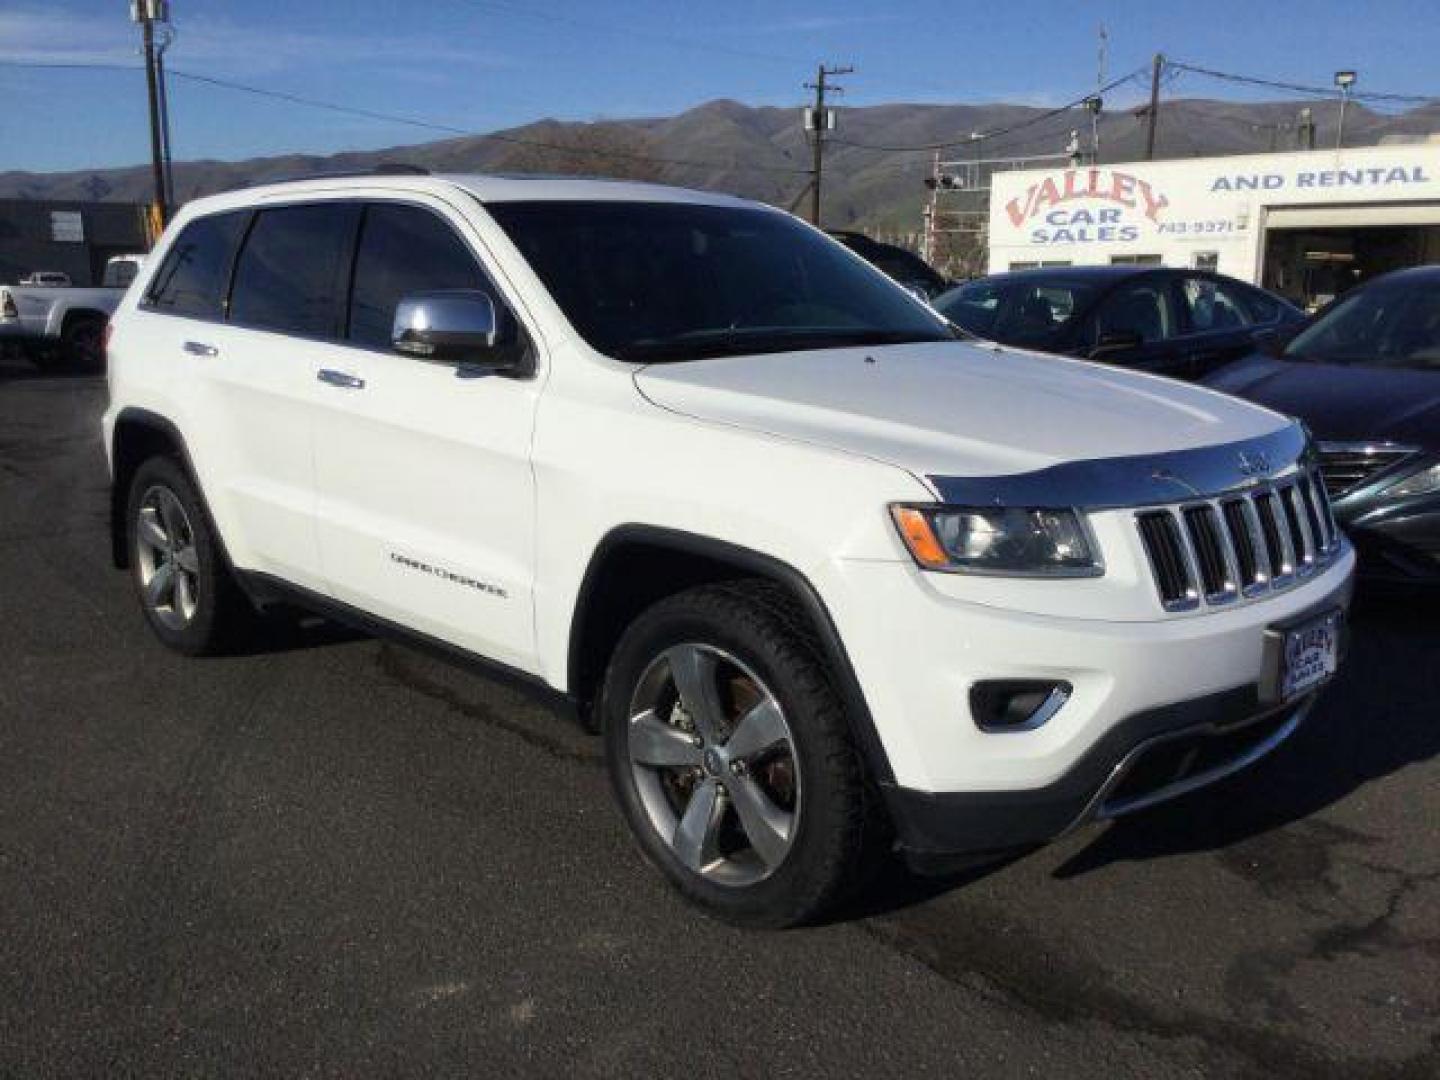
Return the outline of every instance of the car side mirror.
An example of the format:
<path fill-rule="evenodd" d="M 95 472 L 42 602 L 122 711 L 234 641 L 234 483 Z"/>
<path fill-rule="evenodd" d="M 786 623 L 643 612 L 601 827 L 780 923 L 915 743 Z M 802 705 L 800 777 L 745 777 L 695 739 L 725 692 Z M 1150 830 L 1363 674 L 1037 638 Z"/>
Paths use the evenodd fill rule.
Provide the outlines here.
<path fill-rule="evenodd" d="M 490 295 L 480 290 L 438 290 L 404 295 L 397 306 L 392 332 L 392 345 L 397 352 L 428 361 L 489 370 L 503 370 L 516 366 L 517 359 L 513 345 L 516 337 L 515 324 L 507 309 L 498 306 Z"/>
<path fill-rule="evenodd" d="M 1143 338 L 1138 332 L 1127 330 L 1101 332 L 1088 355 L 1090 360 L 1113 360 L 1125 353 L 1138 348 L 1144 344 Z"/>

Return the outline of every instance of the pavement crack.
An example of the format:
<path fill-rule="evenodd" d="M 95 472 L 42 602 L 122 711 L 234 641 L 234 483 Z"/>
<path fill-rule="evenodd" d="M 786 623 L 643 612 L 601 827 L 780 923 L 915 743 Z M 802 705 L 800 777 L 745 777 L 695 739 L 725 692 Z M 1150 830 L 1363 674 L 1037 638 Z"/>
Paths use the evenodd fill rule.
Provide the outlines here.
<path fill-rule="evenodd" d="M 1316 1079 L 1327 1078 L 1407 1076 L 1408 1063 L 1356 1058 L 1338 1060 L 1310 1042 L 1190 1009 L 1165 1009 L 1119 990 L 1103 970 L 1071 958 L 1067 950 L 1033 937 L 1004 913 L 975 908 L 966 919 L 957 919 L 955 911 L 922 908 L 858 922 L 858 928 L 877 941 L 918 962 L 948 982 L 1052 1023 L 1063 1025 L 1090 1022 L 1135 1035 L 1164 1040 L 1198 1040 L 1220 1059 L 1241 1059 L 1248 1074 Z"/>

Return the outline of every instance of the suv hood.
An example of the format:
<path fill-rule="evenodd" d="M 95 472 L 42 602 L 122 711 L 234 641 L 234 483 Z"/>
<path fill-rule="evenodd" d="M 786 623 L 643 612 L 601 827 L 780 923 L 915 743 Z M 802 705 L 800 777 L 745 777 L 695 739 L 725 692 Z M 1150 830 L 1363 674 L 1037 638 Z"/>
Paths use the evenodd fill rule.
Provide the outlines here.
<path fill-rule="evenodd" d="M 1224 444 L 1274 433 L 1289 422 L 1273 412 L 1200 387 L 1087 362 L 959 341 L 706 359 L 644 367 L 634 376 L 640 392 L 655 404 L 681 414 L 862 455 L 899 466 L 918 476 L 988 477 L 1024 473 L 1075 460 L 1130 456 Z"/>

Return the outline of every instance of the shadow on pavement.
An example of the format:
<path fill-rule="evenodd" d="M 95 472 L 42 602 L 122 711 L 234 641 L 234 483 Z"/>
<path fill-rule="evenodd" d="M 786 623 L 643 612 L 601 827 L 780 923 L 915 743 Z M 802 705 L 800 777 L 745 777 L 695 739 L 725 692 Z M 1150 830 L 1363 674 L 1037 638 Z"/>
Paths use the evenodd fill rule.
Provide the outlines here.
<path fill-rule="evenodd" d="M 1117 861 L 1130 861 L 1222 848 L 1314 814 L 1377 779 L 1440 753 L 1440 597 L 1422 594 L 1366 593 L 1362 584 L 1362 597 L 1352 615 L 1351 649 L 1342 672 L 1292 739 L 1256 766 L 1214 786 L 1135 816 L 1114 821 L 1096 840 L 1055 871 L 1058 878 L 1078 876 Z"/>
<path fill-rule="evenodd" d="M 258 656 L 294 652 L 346 644 L 367 639 L 369 635 L 334 621 L 289 608 L 277 608 L 266 612 L 261 618 L 260 624 L 249 640 L 228 651 L 231 656 Z"/>
<path fill-rule="evenodd" d="M 48 364 L 43 368 L 22 355 L 12 353 L 0 353 L 0 384 L 45 380 L 88 380 L 103 379 L 103 372 L 71 367 L 61 364 Z"/>

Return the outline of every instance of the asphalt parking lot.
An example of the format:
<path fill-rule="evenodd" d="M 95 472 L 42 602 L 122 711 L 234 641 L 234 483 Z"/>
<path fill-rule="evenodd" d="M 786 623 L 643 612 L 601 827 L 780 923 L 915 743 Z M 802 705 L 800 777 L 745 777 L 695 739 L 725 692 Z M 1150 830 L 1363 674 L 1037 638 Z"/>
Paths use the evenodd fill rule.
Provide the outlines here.
<path fill-rule="evenodd" d="M 888 872 L 854 911 L 824 927 L 774 934 L 736 932 L 695 915 L 640 861 L 611 808 L 597 742 L 511 689 L 405 649 L 314 624 L 237 657 L 191 662 L 165 652 L 146 631 L 124 576 L 108 567 L 105 473 L 98 438 L 103 381 L 38 377 L 21 363 L 0 362 L 0 1058 L 7 1076 L 293 1074 L 782 1075 L 1436 1077 L 1440 1062 L 1440 601 L 1402 596 L 1361 604 L 1345 673 L 1296 739 L 1248 774 L 1139 818 L 1085 831 L 1043 851 L 968 880 L 931 883 Z"/>

